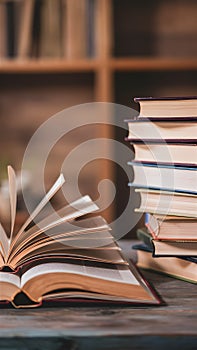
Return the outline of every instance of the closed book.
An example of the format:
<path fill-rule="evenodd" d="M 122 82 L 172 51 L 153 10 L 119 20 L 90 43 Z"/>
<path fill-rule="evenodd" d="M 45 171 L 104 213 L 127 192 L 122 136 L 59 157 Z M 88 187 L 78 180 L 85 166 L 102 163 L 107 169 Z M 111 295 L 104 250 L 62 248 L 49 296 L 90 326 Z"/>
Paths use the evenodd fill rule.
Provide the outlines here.
<path fill-rule="evenodd" d="M 61 1 L 59 0 L 53 1 L 55 0 L 43 0 L 41 8 L 41 17 L 40 40 L 40 56 L 44 58 L 45 57 L 61 57 L 63 50 L 62 46 L 61 19 Z"/>
<path fill-rule="evenodd" d="M 146 228 L 142 228 L 144 229 L 138 229 L 137 231 L 137 235 L 138 239 L 143 241 L 153 252 L 153 256 L 179 256 L 196 257 L 197 255 L 197 243 L 196 241 L 188 240 L 164 240 L 154 239 L 151 234 L 151 233 L 148 232 Z"/>
<path fill-rule="evenodd" d="M 181 216 L 188 217 L 197 218 L 197 194 L 192 194 L 177 192 L 160 190 L 159 188 L 158 190 L 143 188 L 136 188 L 134 191 L 140 195 L 140 207 L 135 209 L 136 212 L 147 212 L 156 214 L 167 215 Z"/>
<path fill-rule="evenodd" d="M 7 37 L 6 20 L 6 6 L 5 2 L 0 2 L 0 22 L 1 26 L 0 33 L 0 59 L 6 58 L 7 52 L 7 45 L 6 41 Z"/>
<path fill-rule="evenodd" d="M 17 54 L 18 58 L 22 59 L 26 58 L 30 56 L 31 47 L 32 45 L 33 25 L 34 8 L 35 4 L 35 0 L 29 0 L 27 1 L 23 1 L 22 4 L 21 13 L 20 24 L 17 49 Z"/>
<path fill-rule="evenodd" d="M 146 143 L 140 142 L 131 144 L 133 145 L 135 157 L 134 160 L 143 162 L 172 163 L 181 163 L 182 165 L 189 164 L 193 166 L 197 166 L 197 144 L 192 144 L 180 143 L 177 139 L 177 143 L 170 144 L 165 142 L 165 139 L 163 143 L 156 143 L 152 142 Z"/>
<path fill-rule="evenodd" d="M 180 140 L 186 143 L 196 143 L 197 127 L 197 117 L 196 116 L 192 117 L 181 117 L 177 118 L 173 117 L 167 120 L 161 117 L 149 118 L 142 118 L 127 120 L 129 130 L 128 139 L 129 141 L 134 142 L 139 141 L 150 142 L 156 141 L 161 143 L 165 140 L 168 142 L 172 142 L 176 143 Z"/>
<path fill-rule="evenodd" d="M 172 97 L 152 98 L 154 97 L 135 98 L 134 101 L 140 104 L 140 113 L 139 117 L 156 117 L 161 116 L 165 118 L 177 117 L 184 116 L 196 116 L 197 112 L 197 96 L 188 96 L 186 97 Z"/>
<path fill-rule="evenodd" d="M 128 164 L 132 166 L 134 171 L 134 182 L 129 184 L 130 186 L 150 188 L 163 189 L 180 192 L 197 193 L 197 189 L 194 184 L 197 184 L 197 167 L 183 166 L 180 164 L 175 165 L 166 163 L 166 164 L 153 163 L 149 162 L 145 163 L 139 162 L 128 162 Z"/>
<path fill-rule="evenodd" d="M 65 15 L 64 22 L 65 20 L 64 31 L 64 37 L 63 41 L 65 57 L 68 59 L 82 59 L 87 57 L 87 0 L 63 0 L 65 4 Z"/>
<path fill-rule="evenodd" d="M 147 246 L 142 244 L 139 244 L 131 247 L 137 251 L 137 266 L 140 268 L 146 269 L 154 271 L 171 276 L 172 277 L 180 279 L 186 281 L 186 282 L 197 283 L 197 258 L 193 258 L 189 259 L 186 257 L 181 258 L 177 257 L 161 257 L 157 258 L 152 256 L 152 252 Z"/>
<path fill-rule="evenodd" d="M 197 219 L 174 216 L 165 216 L 154 214 L 146 213 L 145 218 L 145 225 L 150 233 L 154 239 L 175 240 L 192 240 L 197 241 Z"/>
<path fill-rule="evenodd" d="M 124 257 L 119 246 L 115 242 L 109 226 L 101 216 L 88 217 L 87 215 L 99 209 L 89 196 L 85 196 L 78 199 L 58 210 L 53 210 L 48 216 L 42 216 L 44 209 L 64 183 L 64 178 L 62 173 L 55 183 L 19 229 L 15 230 L 17 197 L 16 193 L 16 176 L 14 170 L 9 165 L 8 170 L 10 209 L 10 229 L 9 233 L 0 224 L 0 302 L 10 302 L 16 307 L 33 307 L 41 305 L 43 301 L 48 300 L 89 300 L 123 303 L 156 304 L 160 303 L 159 299 L 139 273 L 136 267 Z M 43 219 L 38 219 L 40 214 Z"/>
<path fill-rule="evenodd" d="M 16 54 L 16 46 L 15 27 L 16 22 L 15 13 L 15 8 L 16 4 L 15 1 L 12 0 L 5 2 L 6 6 L 6 32 L 7 36 L 6 40 L 7 46 L 7 54 L 6 56 L 10 57 L 14 57 Z"/>

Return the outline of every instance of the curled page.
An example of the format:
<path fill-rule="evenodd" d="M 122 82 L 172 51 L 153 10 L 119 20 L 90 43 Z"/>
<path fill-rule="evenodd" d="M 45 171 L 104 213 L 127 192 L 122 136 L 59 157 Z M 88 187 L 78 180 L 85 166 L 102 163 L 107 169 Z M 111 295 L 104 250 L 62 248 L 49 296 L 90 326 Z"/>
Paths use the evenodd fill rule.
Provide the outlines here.
<path fill-rule="evenodd" d="M 41 201 L 31 214 L 29 217 L 22 226 L 11 243 L 11 247 L 12 246 L 18 237 L 22 234 L 25 229 L 30 223 L 40 212 L 49 201 L 62 186 L 64 184 L 65 180 L 63 174 L 60 174 L 60 175 L 54 184 Z"/>
<path fill-rule="evenodd" d="M 11 220 L 10 238 L 10 242 L 12 239 L 13 233 L 15 221 L 16 215 L 17 194 L 16 177 L 15 172 L 11 166 L 8 166 L 8 171 L 9 189 L 10 202 Z"/>

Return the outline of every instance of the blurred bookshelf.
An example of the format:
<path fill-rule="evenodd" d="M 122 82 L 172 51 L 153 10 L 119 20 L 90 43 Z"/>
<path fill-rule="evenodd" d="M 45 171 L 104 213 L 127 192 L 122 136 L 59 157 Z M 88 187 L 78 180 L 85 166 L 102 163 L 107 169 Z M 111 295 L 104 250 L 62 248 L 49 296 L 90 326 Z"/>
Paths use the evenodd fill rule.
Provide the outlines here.
<path fill-rule="evenodd" d="M 139 107 L 132 102 L 134 96 L 156 96 L 196 95 L 197 87 L 197 4 L 195 0 L 123 0 L 1 0 L 0 5 L 0 118 L 3 132 L 0 142 L 0 157 L 20 169 L 22 156 L 29 139 L 38 126 L 54 114 L 65 108 L 88 102 L 116 102 L 137 109 Z M 113 205 L 105 212 L 107 220 L 121 214 L 128 199 L 127 179 L 112 163 L 104 161 L 103 166 L 100 162 L 96 170 L 90 167 L 89 174 L 91 181 L 81 180 L 82 191 L 96 197 L 98 179 L 105 177 L 125 184 L 120 192 L 116 207 Z M 106 124 L 91 130 L 91 136 L 113 138 L 123 142 L 126 130 L 115 130 Z M 50 168 L 55 173 L 49 176 L 53 179 L 61 161 L 56 164 Z M 81 138 L 80 130 L 72 136 L 76 141 Z M 65 153 L 71 148 L 64 139 Z M 101 166 L 104 170 L 101 177 Z M 83 131 L 82 139 L 85 140 Z M 89 132 L 87 127 L 87 137 Z"/>

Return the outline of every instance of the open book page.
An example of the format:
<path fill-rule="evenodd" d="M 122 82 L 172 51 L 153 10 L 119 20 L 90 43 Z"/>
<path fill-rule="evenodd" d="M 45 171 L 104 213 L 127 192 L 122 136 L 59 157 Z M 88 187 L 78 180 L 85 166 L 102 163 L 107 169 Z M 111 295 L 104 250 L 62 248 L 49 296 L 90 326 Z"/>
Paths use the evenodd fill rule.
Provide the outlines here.
<path fill-rule="evenodd" d="M 10 231 L 10 240 L 2 225 L 0 223 L 0 235 L 1 255 L 4 261 L 8 253 L 10 245 L 10 241 L 12 238 L 14 227 L 16 215 L 17 194 L 16 177 L 16 176 L 15 172 L 11 166 L 8 166 L 8 182 L 9 184 L 8 189 L 9 187 L 10 211 L 11 224 Z M 0 265 L 1 267 L 3 262 L 0 258 Z"/>
<path fill-rule="evenodd" d="M 8 171 L 9 189 L 10 202 L 11 218 L 11 223 L 10 238 L 10 242 L 12 239 L 13 233 L 15 221 L 16 215 L 17 194 L 16 177 L 15 172 L 11 166 L 8 166 Z"/>
<path fill-rule="evenodd" d="M 79 262 L 79 264 L 59 263 L 48 263 L 34 267 L 29 270 L 22 275 L 21 280 L 21 288 L 30 280 L 35 277 L 46 274 L 55 273 L 61 272 L 69 274 L 76 274 L 84 276 L 89 276 L 109 281 L 116 281 L 114 282 L 133 284 L 139 285 L 139 281 L 135 277 L 127 266 L 121 269 L 110 267 L 112 268 L 104 268 L 104 266 L 101 268 L 94 266 L 85 266 L 84 262 Z"/>
<path fill-rule="evenodd" d="M 35 226 L 30 229 L 24 233 L 23 237 L 17 241 L 18 244 L 14 246 L 8 258 L 9 262 L 22 248 L 23 250 L 29 246 L 33 248 L 36 243 L 40 246 L 49 241 L 60 240 L 63 238 L 67 239 L 68 238 L 80 235 L 84 235 L 88 233 L 93 233 L 99 231 L 106 231 L 110 229 L 108 225 L 104 219 L 100 216 L 95 216 L 97 217 L 83 219 L 79 221 L 64 222 L 64 223 L 54 227 L 54 228 L 45 231 L 41 230 L 39 231 L 35 231 Z"/>
<path fill-rule="evenodd" d="M 49 201 L 62 186 L 65 181 L 65 180 L 62 174 L 61 174 L 55 183 L 47 193 L 38 205 L 31 214 L 31 216 L 27 219 L 18 232 L 11 243 L 11 247 L 13 246 L 17 238 L 23 233 L 26 228 L 31 222 L 40 212 Z"/>
<path fill-rule="evenodd" d="M 41 266 L 34 267 L 23 274 L 21 280 L 21 287 L 25 293 L 31 297 L 35 302 L 39 302 L 42 298 L 43 295 L 56 292 L 58 288 L 62 290 L 62 295 L 69 290 L 80 291 L 93 293 L 96 299 L 97 293 L 103 295 L 104 300 L 106 295 L 108 300 L 112 300 L 115 296 L 119 300 L 121 299 L 128 302 L 141 302 L 158 304 L 157 300 L 150 290 L 146 289 L 132 271 L 125 265 L 121 266 L 115 265 L 105 267 L 102 263 L 100 267 L 96 266 L 91 266 L 84 261 L 79 261 L 79 264 L 46 263 Z"/>
<path fill-rule="evenodd" d="M 85 258 L 93 261 L 97 261 L 97 260 L 110 263 L 118 263 L 122 264 L 124 261 L 119 253 L 119 248 L 114 242 L 113 244 L 113 239 L 110 233 L 106 231 L 98 231 L 95 235 L 87 234 L 85 240 L 87 240 L 87 248 L 80 248 L 80 240 L 77 247 L 77 243 L 74 247 L 75 242 L 73 239 L 68 241 L 66 240 L 48 242 L 44 245 L 40 247 L 35 246 L 31 249 L 27 248 L 25 254 L 21 251 L 18 255 L 11 260 L 10 264 L 14 269 L 14 266 L 19 266 L 30 260 L 35 262 L 35 264 L 40 263 L 36 260 L 46 257 L 49 259 L 54 256 L 58 257 L 71 258 Z M 70 241 L 72 243 L 73 244 L 69 245 Z M 99 245 L 97 244 L 102 243 Z"/>
<path fill-rule="evenodd" d="M 18 292 L 20 292 L 20 283 L 21 285 L 20 277 L 12 273 L 6 272 L 0 272 L 0 301 L 3 301 L 7 300 L 11 301 Z"/>
<path fill-rule="evenodd" d="M 60 300 L 71 299 L 79 299 L 85 300 L 85 299 L 89 300 L 89 299 L 107 302 L 108 305 L 108 302 L 123 302 L 125 303 L 126 301 L 129 302 L 129 299 L 125 300 L 127 299 L 124 297 L 108 295 L 100 293 L 84 291 L 72 290 L 74 291 L 66 291 L 66 290 L 63 292 L 58 292 L 45 294 L 42 298 L 43 301 L 52 301 L 56 300 L 56 301 Z"/>
<path fill-rule="evenodd" d="M 1 253 L 2 257 L 6 258 L 5 257 L 7 256 L 9 248 L 9 240 L 7 235 L 2 225 L 0 223 L 0 239 Z M 2 266 L 1 263 L 1 259 L 0 262 L 0 266 Z"/>
<path fill-rule="evenodd" d="M 16 249 L 23 246 L 32 239 L 41 234 L 48 231 L 53 229 L 54 235 L 63 232 L 68 233 L 77 230 L 77 223 L 75 224 L 74 222 L 70 223 L 66 222 L 69 220 L 72 220 L 81 216 L 92 212 L 98 209 L 97 205 L 93 202 L 89 196 L 85 196 L 64 207 L 56 212 L 53 213 L 26 231 L 21 235 L 17 239 L 10 250 L 9 259 L 14 252 L 15 254 Z M 109 227 L 103 218 L 102 226 L 105 226 L 105 229 L 109 229 Z M 101 224 L 97 221 L 95 226 L 99 228 Z M 84 227 L 88 227 L 84 221 Z M 93 225 L 93 221 L 89 221 Z M 48 234 L 51 235 L 51 230 Z M 80 224 L 83 226 L 83 223 Z"/>
<path fill-rule="evenodd" d="M 10 249 L 10 254 L 11 256 L 11 252 L 15 250 L 17 245 L 21 243 L 19 242 L 23 242 L 25 243 L 27 239 L 28 241 L 32 238 L 57 226 L 60 225 L 66 221 L 82 216 L 82 215 L 90 213 L 98 209 L 98 207 L 92 201 L 89 196 L 85 196 L 69 205 L 68 205 L 64 207 L 56 212 L 55 212 L 25 232 L 24 232 L 22 236 L 18 235 L 18 240 L 15 240 L 14 244 L 12 245 L 12 249 Z"/>
<path fill-rule="evenodd" d="M 2 268 L 3 267 L 5 262 L 4 261 L 4 256 L 2 251 L 2 247 L 0 245 L 0 268 Z"/>
<path fill-rule="evenodd" d="M 21 280 L 20 282 L 20 277 L 18 275 L 8 272 L 0 272 L 0 283 L 7 282 L 5 283 L 10 283 L 15 285 L 19 288 L 20 288 Z"/>

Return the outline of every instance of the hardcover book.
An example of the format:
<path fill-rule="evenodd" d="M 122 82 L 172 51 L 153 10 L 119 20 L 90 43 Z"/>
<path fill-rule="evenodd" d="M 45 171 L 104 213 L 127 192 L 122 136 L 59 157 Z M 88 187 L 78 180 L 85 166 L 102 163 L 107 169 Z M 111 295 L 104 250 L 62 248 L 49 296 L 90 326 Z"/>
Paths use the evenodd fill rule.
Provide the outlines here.
<path fill-rule="evenodd" d="M 137 250 L 137 266 L 140 268 L 151 270 L 164 274 L 168 275 L 175 278 L 181 279 L 185 281 L 193 283 L 197 283 L 197 257 L 167 257 L 169 258 L 163 257 L 159 257 L 157 258 L 152 256 L 152 252 L 150 248 L 144 244 L 136 244 L 131 248 Z"/>
<path fill-rule="evenodd" d="M 143 117 L 137 119 L 125 120 L 128 124 L 129 132 L 127 140 L 135 143 L 136 142 L 154 142 L 152 141 L 162 142 L 166 141 L 175 143 L 179 142 L 183 143 L 196 143 L 197 127 L 197 116 L 193 117 L 181 117 L 177 118 L 173 117 L 166 119 L 162 117 L 148 118 L 148 119 Z"/>
<path fill-rule="evenodd" d="M 130 183 L 130 186 L 151 188 L 167 190 L 180 192 L 184 192 L 193 194 L 197 194 L 197 190 L 195 186 L 197 182 L 197 166 L 181 166 L 181 164 L 175 164 L 165 163 L 167 164 L 150 162 L 145 163 L 139 162 L 128 162 L 128 165 L 132 165 L 134 172 L 134 179 L 133 183 Z"/>
<path fill-rule="evenodd" d="M 135 98 L 134 101 L 140 104 L 140 117 L 156 117 L 161 116 L 165 118 L 177 117 L 184 116 L 197 116 L 197 96 L 188 96 L 186 97 L 174 97 L 152 98 L 154 97 Z"/>
<path fill-rule="evenodd" d="M 174 256 L 179 256 L 196 257 L 197 255 L 197 241 L 189 240 L 180 240 L 182 239 L 176 240 L 167 240 L 161 239 L 163 240 L 156 239 L 144 228 L 142 229 L 138 229 L 137 231 L 137 235 L 138 239 L 142 241 L 150 248 L 153 253 L 153 256 L 158 257 L 163 256 L 167 257 Z"/>
<path fill-rule="evenodd" d="M 181 217 L 179 216 L 186 217 L 197 218 L 197 194 L 182 193 L 180 192 L 166 191 L 158 189 L 136 188 L 135 192 L 140 194 L 140 207 L 135 209 L 136 212 L 146 212 L 163 215 L 171 215 Z"/>
<path fill-rule="evenodd" d="M 110 228 L 104 219 L 100 216 L 90 217 L 86 215 L 98 210 L 97 204 L 93 203 L 89 196 L 85 196 L 52 213 L 39 221 L 35 220 L 59 189 L 60 190 L 64 182 L 64 178 L 62 174 L 29 216 L 20 229 L 15 232 L 14 226 L 16 217 L 17 195 L 16 176 L 14 170 L 9 166 L 8 171 L 10 206 L 10 233 L 6 232 L 2 225 L 0 225 L 0 302 L 10 302 L 16 307 L 37 306 L 41 304 L 43 300 L 71 299 L 131 303 L 159 304 L 159 300 L 133 264 L 125 259 L 119 247 L 114 241 Z"/>
<path fill-rule="evenodd" d="M 197 237 L 196 233 L 197 227 L 197 218 L 188 218 L 176 216 L 169 216 L 171 215 L 166 216 L 155 214 L 146 213 L 145 218 L 145 225 L 151 234 L 154 239 L 175 240 L 192 240 L 197 241 Z"/>
<path fill-rule="evenodd" d="M 173 164 L 180 163 L 183 165 L 189 164 L 193 166 L 197 166 L 197 144 L 190 144 L 182 143 L 178 140 L 177 143 L 170 144 L 172 143 L 166 143 L 166 139 L 161 143 L 156 143 L 152 142 L 146 143 L 140 142 L 131 144 L 133 145 L 135 157 L 134 160 L 144 162 L 151 162 L 166 163 L 170 162 Z"/>

